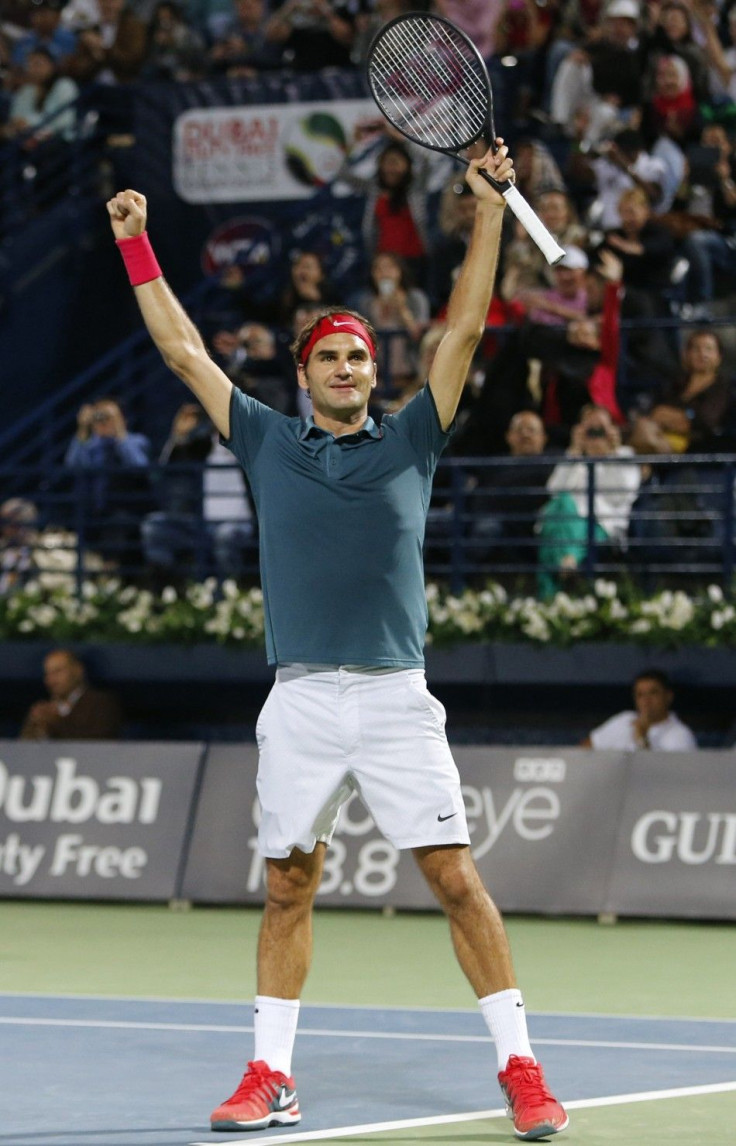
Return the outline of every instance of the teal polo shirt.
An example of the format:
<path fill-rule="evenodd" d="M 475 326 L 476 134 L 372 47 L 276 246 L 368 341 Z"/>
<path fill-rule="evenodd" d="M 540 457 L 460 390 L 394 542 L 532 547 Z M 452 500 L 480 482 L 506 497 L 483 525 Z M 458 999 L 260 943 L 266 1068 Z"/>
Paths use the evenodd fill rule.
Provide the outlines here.
<path fill-rule="evenodd" d="M 246 472 L 258 516 L 267 655 L 271 665 L 292 662 L 407 667 L 422 667 L 427 618 L 422 551 L 432 480 L 438 459 L 452 432 L 443 432 L 428 385 L 402 409 L 384 418 L 380 429 L 370 418 L 357 433 L 336 436 L 317 427 L 311 419 L 289 418 L 233 388 L 230 411 L 231 437 L 226 443 Z"/>

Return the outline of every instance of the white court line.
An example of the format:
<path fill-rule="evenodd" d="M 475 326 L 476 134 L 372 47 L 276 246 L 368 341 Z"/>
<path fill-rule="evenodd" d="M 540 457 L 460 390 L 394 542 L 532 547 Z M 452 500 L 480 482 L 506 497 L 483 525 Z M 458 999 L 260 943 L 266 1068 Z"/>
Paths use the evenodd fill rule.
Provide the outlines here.
<path fill-rule="evenodd" d="M 162 1023 L 116 1020 L 84 1020 L 29 1017 L 0 1017 L 0 1026 L 65 1027 L 100 1029 L 121 1029 L 195 1033 L 242 1034 L 253 1033 L 254 1026 Z M 629 1041 L 532 1038 L 535 1045 L 580 1047 L 585 1048 L 638 1050 L 669 1052 L 687 1052 L 736 1054 L 736 1046 L 638 1042 Z M 490 1035 L 474 1035 L 336 1030 L 303 1027 L 298 1037 L 354 1038 L 425 1042 L 490 1043 Z"/>
<path fill-rule="evenodd" d="M 327 1130 L 254 1138 L 251 1133 L 247 1139 L 228 1140 L 227 1146 L 251 1146 L 258 1141 L 284 1143 L 304 1142 L 391 1131 L 480 1120 L 494 1119 L 505 1116 L 505 1110 L 494 1109 L 467 1113 L 349 1126 Z M 586 1109 L 676 1098 L 731 1092 L 736 1091 L 736 1081 L 656 1091 L 639 1092 L 589 1099 L 575 1100 L 564 1103 L 566 1110 Z M 189 1146 L 212 1146 L 213 1138 L 206 1142 L 194 1142 Z"/>
<path fill-rule="evenodd" d="M 17 999 L 21 998 L 49 1000 L 79 1000 L 145 1003 L 192 1004 L 233 1007 L 254 1005 L 254 999 L 238 999 L 194 998 L 179 996 L 163 996 L 81 993 L 66 993 L 14 991 L 0 991 L 0 1001 L 4 998 Z M 736 1024 L 736 1017 L 666 1016 L 659 1015 L 577 1011 L 553 1011 L 527 1010 L 527 1015 L 536 1015 L 547 1018 L 594 1019 L 619 1020 L 638 1022 L 677 1022 Z M 386 1004 L 347 1004 L 310 1001 L 301 1003 L 304 1011 L 310 1008 L 374 1012 L 412 1012 L 446 1014 L 478 1014 L 478 1007 L 445 1007 Z"/>

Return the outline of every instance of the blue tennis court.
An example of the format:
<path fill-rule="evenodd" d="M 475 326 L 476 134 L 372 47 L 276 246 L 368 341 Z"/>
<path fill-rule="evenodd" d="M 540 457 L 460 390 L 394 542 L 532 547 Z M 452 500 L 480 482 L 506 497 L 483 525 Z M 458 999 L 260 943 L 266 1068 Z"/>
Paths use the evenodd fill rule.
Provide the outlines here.
<path fill-rule="evenodd" d="M 192 1143 L 234 1143 L 244 1136 L 209 1132 L 208 1112 L 231 1091 L 252 1051 L 252 1007 L 245 1003 L 12 994 L 0 995 L 0 1026 L 4 1045 L 0 1142 L 5 1146 L 185 1146 Z M 298 1127 L 246 1134 L 247 1143 L 269 1140 L 291 1142 L 504 1116 L 495 1077 L 495 1055 L 480 1015 L 472 1010 L 393 1009 L 303 1006 L 294 1064 L 304 1118 Z M 571 1108 L 690 1094 L 736 1090 L 736 1021 L 618 1017 L 601 1015 L 531 1014 L 531 1035 L 552 1087 Z M 498 1125 L 498 1140 L 513 1140 L 509 1123 Z"/>

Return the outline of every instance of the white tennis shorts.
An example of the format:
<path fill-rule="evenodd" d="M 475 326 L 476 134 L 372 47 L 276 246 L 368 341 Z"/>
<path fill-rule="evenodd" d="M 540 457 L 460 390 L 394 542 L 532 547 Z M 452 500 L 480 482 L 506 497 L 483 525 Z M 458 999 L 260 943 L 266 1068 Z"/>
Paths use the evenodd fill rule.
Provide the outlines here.
<path fill-rule="evenodd" d="M 309 854 L 318 841 L 330 843 L 342 806 L 356 790 L 385 837 L 398 848 L 470 843 L 459 775 L 445 735 L 445 711 L 440 702 L 429 693 L 422 669 L 379 669 L 350 666 L 287 665 L 280 668 L 255 727 L 259 751 L 258 791 L 262 812 L 259 834 L 259 851 L 268 858 L 286 858 L 295 846 Z"/>

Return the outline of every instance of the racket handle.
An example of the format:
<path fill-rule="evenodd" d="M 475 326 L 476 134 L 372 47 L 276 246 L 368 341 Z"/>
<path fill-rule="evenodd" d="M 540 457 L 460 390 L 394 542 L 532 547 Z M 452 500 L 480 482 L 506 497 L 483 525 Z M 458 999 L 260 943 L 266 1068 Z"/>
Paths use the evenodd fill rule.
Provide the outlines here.
<path fill-rule="evenodd" d="M 505 190 L 502 184 L 499 189 L 513 213 L 539 248 L 550 266 L 557 263 L 565 256 L 565 251 L 558 243 L 532 208 L 515 186 L 511 185 Z"/>

